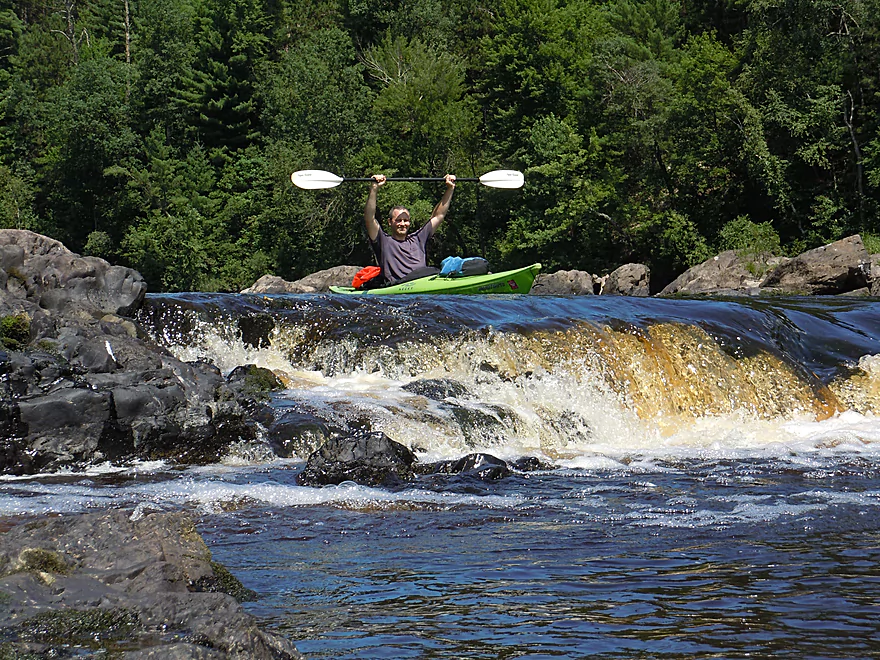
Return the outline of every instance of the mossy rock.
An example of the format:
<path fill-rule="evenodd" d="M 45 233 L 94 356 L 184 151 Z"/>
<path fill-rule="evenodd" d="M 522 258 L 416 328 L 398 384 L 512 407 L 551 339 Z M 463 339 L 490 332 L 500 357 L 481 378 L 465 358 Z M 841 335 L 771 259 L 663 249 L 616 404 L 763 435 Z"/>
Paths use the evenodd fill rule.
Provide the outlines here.
<path fill-rule="evenodd" d="M 284 385 L 275 373 L 269 369 L 251 364 L 236 367 L 230 374 L 228 380 L 230 384 L 238 384 L 243 395 L 259 398 L 266 397 L 268 392 L 283 389 Z"/>
<path fill-rule="evenodd" d="M 5 347 L 12 350 L 18 350 L 24 348 L 30 341 L 30 326 L 31 320 L 29 316 L 25 314 L 18 314 L 0 317 L 0 342 Z"/>
<path fill-rule="evenodd" d="M 23 572 L 44 573 L 66 575 L 70 572 L 70 567 L 59 553 L 42 548 L 26 548 L 19 553 L 18 561 L 6 567 L 8 571 L 13 573 Z"/>
<path fill-rule="evenodd" d="M 17 627 L 18 638 L 22 640 L 52 645 L 79 645 L 91 648 L 102 648 L 107 641 L 129 639 L 133 631 L 142 627 L 139 617 L 134 611 L 123 608 L 106 609 L 98 608 L 81 610 L 72 609 L 43 612 L 22 622 Z"/>

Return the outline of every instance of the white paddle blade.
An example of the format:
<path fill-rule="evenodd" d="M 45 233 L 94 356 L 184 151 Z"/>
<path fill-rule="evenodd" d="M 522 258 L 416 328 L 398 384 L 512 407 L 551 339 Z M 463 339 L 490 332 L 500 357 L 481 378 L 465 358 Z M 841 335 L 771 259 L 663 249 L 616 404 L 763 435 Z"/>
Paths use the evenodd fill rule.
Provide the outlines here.
<path fill-rule="evenodd" d="M 521 172 L 513 170 L 497 170 L 485 174 L 479 177 L 479 181 L 484 185 L 495 188 L 512 189 L 521 188 L 524 184 L 524 176 Z"/>
<path fill-rule="evenodd" d="M 291 178 L 293 184 L 300 188 L 309 190 L 333 188 L 342 183 L 344 179 L 332 173 L 319 170 L 303 170 L 292 173 Z"/>

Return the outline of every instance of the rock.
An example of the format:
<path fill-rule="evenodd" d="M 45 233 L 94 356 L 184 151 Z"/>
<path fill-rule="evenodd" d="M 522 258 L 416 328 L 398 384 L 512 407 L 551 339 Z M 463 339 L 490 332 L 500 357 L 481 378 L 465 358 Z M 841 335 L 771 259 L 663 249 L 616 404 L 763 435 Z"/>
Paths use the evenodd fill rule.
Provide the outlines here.
<path fill-rule="evenodd" d="M 306 486 L 316 486 L 353 481 L 360 484 L 374 486 L 380 485 L 393 486 L 412 479 L 414 475 L 413 467 L 417 460 L 413 452 L 403 445 L 392 440 L 382 432 L 372 432 L 343 436 L 335 436 L 326 441 L 321 448 L 309 456 L 306 466 L 297 478 L 298 484 Z"/>
<path fill-rule="evenodd" d="M 238 601 L 256 597 L 222 566 L 214 561 L 190 519 L 183 513 L 108 512 L 46 518 L 40 521 L 16 525 L 0 535 L 0 592 L 3 596 L 0 620 L 4 657 L 68 657 L 79 652 L 94 652 L 127 658 L 244 658 L 280 660 L 302 658 L 290 640 L 259 630 L 253 617 L 244 611 Z M 138 649 L 124 653 L 122 649 Z"/>
<path fill-rule="evenodd" d="M 269 294 L 327 293 L 331 285 L 342 286 L 350 286 L 355 274 L 362 269 L 358 266 L 337 266 L 314 273 L 294 282 L 289 282 L 279 277 L 272 275 L 263 275 L 255 284 L 240 293 Z"/>
<path fill-rule="evenodd" d="M 327 441 L 331 436 L 333 430 L 325 421 L 310 413 L 293 410 L 288 410 L 282 414 L 280 418 L 272 422 L 268 429 L 269 443 L 275 455 L 285 458 L 296 456 L 302 458 L 307 458 Z"/>
<path fill-rule="evenodd" d="M 267 274 L 258 279 L 252 286 L 241 291 L 242 294 L 274 294 L 297 293 L 303 293 L 299 290 L 292 283 L 287 281 L 280 277 Z"/>
<path fill-rule="evenodd" d="M 660 292 L 660 296 L 677 295 L 714 294 L 722 292 L 729 293 L 756 293 L 759 282 L 749 269 L 750 262 L 744 261 L 737 251 L 730 250 L 719 254 L 694 267 L 688 269 Z"/>
<path fill-rule="evenodd" d="M 275 328 L 275 320 L 270 314 L 256 314 L 238 318 L 237 325 L 242 341 L 245 346 L 252 348 L 267 348 L 271 346 L 271 335 Z"/>
<path fill-rule="evenodd" d="M 880 254 L 871 255 L 871 272 L 872 276 L 870 288 L 870 295 L 874 297 L 880 297 Z"/>
<path fill-rule="evenodd" d="M 511 474 L 511 470 L 505 461 L 491 455 L 483 453 L 473 453 L 456 460 L 437 464 L 434 468 L 435 473 L 449 474 L 472 477 L 484 481 L 491 481 L 506 477 Z"/>
<path fill-rule="evenodd" d="M 129 315 L 140 306 L 146 293 L 146 283 L 140 274 L 131 269 L 111 265 L 102 259 L 91 257 L 82 257 L 70 251 L 59 242 L 26 230 L 2 229 L 0 233 L 0 267 L 5 275 L 0 280 L 8 297 L 19 302 L 21 309 L 27 309 L 26 303 L 56 312 L 65 312 L 77 308 L 97 318 L 107 314 Z"/>
<path fill-rule="evenodd" d="M 585 271 L 573 270 L 567 271 L 562 270 L 552 273 L 538 275 L 531 289 L 531 294 L 542 295 L 591 295 L 595 293 L 594 280 L 593 276 Z"/>
<path fill-rule="evenodd" d="M 444 401 L 451 398 L 459 398 L 467 396 L 469 393 L 466 387 L 461 383 L 455 380 L 447 378 L 439 379 L 420 379 L 406 384 L 401 388 L 405 391 L 438 401 Z"/>
<path fill-rule="evenodd" d="M 608 276 L 603 283 L 601 293 L 605 295 L 620 295 L 646 297 L 650 295 L 650 271 L 646 265 L 630 263 L 619 267 Z"/>
<path fill-rule="evenodd" d="M 795 295 L 831 295 L 851 292 L 871 285 L 871 259 L 859 235 L 855 235 L 806 252 L 777 267 L 768 274 L 760 285 L 763 290 L 771 290 L 775 293 Z"/>

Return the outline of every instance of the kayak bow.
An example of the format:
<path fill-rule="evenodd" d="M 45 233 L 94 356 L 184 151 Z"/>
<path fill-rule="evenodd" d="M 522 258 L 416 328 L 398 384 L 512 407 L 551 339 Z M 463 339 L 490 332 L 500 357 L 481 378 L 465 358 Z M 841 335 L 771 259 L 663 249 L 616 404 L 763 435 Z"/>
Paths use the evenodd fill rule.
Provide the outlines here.
<path fill-rule="evenodd" d="M 335 293 L 353 295 L 431 294 L 467 294 L 471 295 L 492 294 L 528 293 L 541 267 L 540 262 L 523 268 L 489 274 L 458 277 L 443 277 L 435 275 L 376 289 L 358 290 L 350 286 L 331 286 L 330 290 Z"/>

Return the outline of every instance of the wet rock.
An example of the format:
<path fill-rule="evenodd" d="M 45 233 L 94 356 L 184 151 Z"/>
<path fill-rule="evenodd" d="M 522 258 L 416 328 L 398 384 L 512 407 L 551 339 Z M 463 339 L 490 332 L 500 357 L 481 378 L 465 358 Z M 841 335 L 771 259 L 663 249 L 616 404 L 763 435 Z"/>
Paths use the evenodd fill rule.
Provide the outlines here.
<path fill-rule="evenodd" d="M 489 454 L 481 453 L 472 453 L 457 460 L 435 464 L 434 473 L 450 474 L 470 477 L 485 481 L 492 481 L 509 476 L 512 472 L 506 462 Z"/>
<path fill-rule="evenodd" d="M 880 297 L 880 254 L 871 255 L 871 272 L 872 276 L 870 290 L 870 295 L 874 297 Z"/>
<path fill-rule="evenodd" d="M 646 265 L 630 263 L 616 269 L 605 278 L 601 291 L 602 295 L 617 295 L 646 297 L 650 295 L 650 271 Z"/>
<path fill-rule="evenodd" d="M 527 457 L 520 457 L 512 465 L 513 469 L 519 472 L 529 472 L 551 470 L 555 468 L 553 465 L 533 456 Z"/>
<path fill-rule="evenodd" d="M 261 427 L 269 426 L 274 418 L 266 404 L 270 392 L 283 386 L 272 372 L 249 364 L 234 370 L 227 382 L 214 366 L 199 362 L 185 363 L 173 357 L 168 351 L 150 342 L 136 321 L 124 315 L 134 313 L 146 293 L 143 281 L 137 273 L 72 253 L 57 241 L 29 232 L 0 229 L 0 313 L 6 314 L 5 323 L 0 320 L 0 339 L 8 349 L 0 355 L 0 473 L 26 474 L 107 461 L 123 462 L 134 459 L 161 459 L 179 463 L 212 463 L 243 447 L 266 448 Z M 264 347 L 273 326 L 269 316 L 258 316 L 240 325 L 243 342 Z M 337 269 L 325 277 L 351 276 Z"/>
<path fill-rule="evenodd" d="M 403 445 L 392 440 L 382 432 L 373 432 L 344 436 L 333 436 L 309 457 L 305 468 L 298 476 L 297 480 L 300 485 L 317 486 L 353 481 L 360 484 L 374 486 L 394 486 L 414 478 L 414 465 L 417 460 L 413 452 Z"/>
<path fill-rule="evenodd" d="M 776 268 L 768 274 L 761 284 L 762 289 L 791 295 L 832 295 L 846 293 L 870 286 L 871 268 L 871 259 L 859 235 L 855 235 L 803 253 Z"/>
<path fill-rule="evenodd" d="M 595 282 L 593 276 L 585 271 L 573 270 L 562 270 L 552 273 L 538 275 L 529 293 L 537 295 L 593 295 L 595 291 Z"/>
<path fill-rule="evenodd" d="M 285 458 L 295 456 L 306 459 L 330 438 L 332 431 L 331 427 L 323 420 L 307 412 L 288 410 L 269 425 L 269 444 L 275 455 Z"/>
<path fill-rule="evenodd" d="M 467 396 L 469 393 L 466 387 L 456 380 L 443 378 L 445 379 L 421 379 L 408 383 L 401 388 L 405 391 L 438 401 L 443 401 L 452 398 L 459 398 Z"/>
<path fill-rule="evenodd" d="M 3 595 L 0 623 L 4 657 L 67 657 L 87 653 L 109 654 L 123 658 L 242 658 L 281 660 L 301 657 L 292 643 L 282 637 L 261 631 L 253 618 L 242 609 L 237 599 L 252 599 L 255 595 L 219 564 L 211 560 L 210 553 L 188 517 L 181 513 L 153 513 L 144 516 L 123 511 L 57 517 L 15 526 L 0 535 L 0 591 Z"/>
<path fill-rule="evenodd" d="M 257 366 L 253 364 L 237 366 L 230 374 L 226 380 L 230 383 L 238 383 L 240 392 L 252 396 L 265 394 L 272 391 L 279 390 L 284 388 L 283 384 L 279 378 L 269 369 Z"/>
<path fill-rule="evenodd" d="M 253 348 L 267 348 L 271 346 L 271 334 L 275 328 L 275 320 L 270 314 L 258 314 L 243 317 L 238 320 L 237 325 L 243 343 L 247 346 Z"/>

